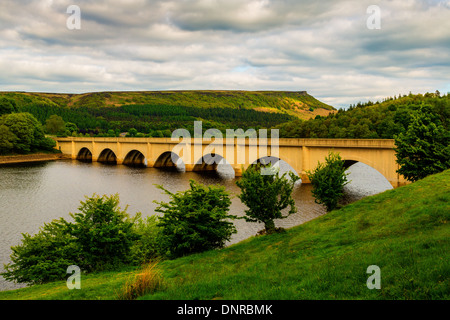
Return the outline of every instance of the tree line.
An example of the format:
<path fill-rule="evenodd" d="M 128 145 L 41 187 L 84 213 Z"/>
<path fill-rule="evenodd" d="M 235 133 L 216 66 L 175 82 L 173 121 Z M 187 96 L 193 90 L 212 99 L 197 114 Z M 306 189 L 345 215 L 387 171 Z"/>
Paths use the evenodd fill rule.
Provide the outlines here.
<path fill-rule="evenodd" d="M 442 125 L 447 131 L 449 127 L 450 111 L 450 94 L 440 96 L 440 93 L 427 93 L 423 95 L 419 94 L 415 95 L 411 94 L 394 98 L 388 98 L 383 101 L 374 103 L 370 101 L 366 103 L 359 103 L 356 105 L 350 105 L 348 109 L 340 109 L 337 113 L 331 114 L 325 117 L 317 116 L 313 119 L 305 121 L 301 120 L 296 120 L 276 126 L 280 131 L 280 136 L 287 138 L 320 138 L 381 139 L 393 139 L 395 135 L 406 132 L 409 125 L 413 120 L 413 115 L 419 112 L 420 108 L 425 107 L 430 117 L 431 121 L 437 125 Z"/>

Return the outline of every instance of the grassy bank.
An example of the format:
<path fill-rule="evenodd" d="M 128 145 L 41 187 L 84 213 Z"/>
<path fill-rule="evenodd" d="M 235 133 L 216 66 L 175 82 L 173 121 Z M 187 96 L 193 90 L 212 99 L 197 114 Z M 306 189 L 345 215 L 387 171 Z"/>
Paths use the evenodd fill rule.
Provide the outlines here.
<path fill-rule="evenodd" d="M 255 237 L 221 250 L 211 251 L 161 263 L 159 265 L 165 281 L 164 289 L 140 298 L 143 299 L 450 299 L 450 228 L 449 224 L 450 170 L 415 183 L 366 198 L 280 234 Z M 119 272 L 102 273 L 82 276 L 82 290 L 68 290 L 64 282 L 56 282 L 12 291 L 0 292 L 0 299 L 114 299 L 123 284 L 138 271 L 123 270 Z M 369 265 L 377 265 L 381 271 L 381 289 L 368 290 L 366 283 L 369 276 L 366 272 Z"/>

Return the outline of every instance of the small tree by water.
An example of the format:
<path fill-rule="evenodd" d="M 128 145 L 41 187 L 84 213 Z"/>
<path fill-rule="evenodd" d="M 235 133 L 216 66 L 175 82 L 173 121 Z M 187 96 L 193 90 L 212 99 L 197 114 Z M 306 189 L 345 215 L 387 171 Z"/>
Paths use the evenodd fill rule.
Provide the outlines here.
<path fill-rule="evenodd" d="M 295 202 L 291 195 L 296 181 L 301 179 L 292 172 L 282 174 L 281 177 L 274 167 L 269 166 L 264 169 L 269 170 L 273 170 L 272 174 L 261 174 L 261 165 L 251 166 L 243 172 L 241 179 L 235 182 L 242 192 L 238 196 L 241 200 L 249 209 L 245 211 L 246 215 L 244 219 L 249 222 L 262 222 L 265 226 L 265 232 L 268 234 L 276 232 L 274 220 L 285 218 L 291 214 L 296 212 Z M 290 207 L 285 217 L 282 210 Z M 287 176 L 289 173 L 289 179 Z"/>

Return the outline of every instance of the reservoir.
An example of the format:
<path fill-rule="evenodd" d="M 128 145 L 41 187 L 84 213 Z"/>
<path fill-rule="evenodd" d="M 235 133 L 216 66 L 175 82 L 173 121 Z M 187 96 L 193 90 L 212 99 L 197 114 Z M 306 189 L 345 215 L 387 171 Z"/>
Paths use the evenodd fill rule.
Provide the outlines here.
<path fill-rule="evenodd" d="M 153 168 L 139 168 L 122 165 L 108 165 L 97 162 L 87 163 L 74 160 L 64 160 L 0 166 L 0 270 L 3 271 L 3 265 L 10 262 L 11 247 L 21 243 L 22 233 L 34 234 L 46 223 L 61 217 L 70 221 L 69 213 L 78 212 L 80 201 L 84 201 L 86 196 L 91 196 L 95 193 L 99 195 L 119 194 L 121 209 L 128 206 L 127 211 L 130 216 L 134 216 L 137 212 L 141 212 L 143 217 L 155 214 L 156 201 L 169 201 L 169 198 L 155 185 L 160 185 L 172 192 L 188 190 L 190 178 L 206 185 L 223 185 L 230 194 L 232 202 L 229 213 L 242 217 L 246 208 L 236 196 L 241 192 L 235 183 L 234 171 L 231 166 L 219 165 L 217 172 L 185 172 L 178 170 L 168 170 Z M 353 201 L 362 197 L 378 193 L 392 188 L 389 182 L 377 171 L 362 163 L 356 163 L 348 169 L 350 183 L 346 187 L 348 201 Z M 276 226 L 287 228 L 295 226 L 320 216 L 326 213 L 323 207 L 315 203 L 311 193 L 311 185 L 298 183 L 293 193 L 298 212 L 285 219 L 276 221 Z M 253 236 L 263 228 L 263 224 L 249 223 L 242 219 L 234 220 L 237 232 L 228 244 L 232 244 Z M 0 290 L 9 290 L 22 287 L 25 285 L 10 283 L 0 277 Z M 281 173 L 290 169 L 286 163 L 281 163 L 280 168 Z"/>

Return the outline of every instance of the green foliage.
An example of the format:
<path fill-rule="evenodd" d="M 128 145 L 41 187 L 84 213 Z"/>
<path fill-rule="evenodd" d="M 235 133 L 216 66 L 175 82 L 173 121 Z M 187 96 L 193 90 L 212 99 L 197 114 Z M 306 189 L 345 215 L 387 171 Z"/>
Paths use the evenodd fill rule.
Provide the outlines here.
<path fill-rule="evenodd" d="M 17 136 L 13 133 L 10 130 L 8 126 L 2 124 L 1 126 L 0 124 L 0 154 L 6 154 L 11 152 L 14 148 L 15 141 L 17 140 Z"/>
<path fill-rule="evenodd" d="M 281 137 L 288 138 L 338 138 L 361 139 L 373 139 L 377 138 L 386 139 L 393 139 L 395 135 L 406 132 L 407 129 L 412 120 L 411 114 L 419 109 L 422 104 L 426 104 L 430 106 L 429 111 L 432 115 L 432 122 L 439 121 L 447 131 L 449 127 L 450 111 L 450 95 L 438 96 L 434 94 L 416 95 L 405 96 L 395 99 L 389 98 L 382 102 L 373 103 L 369 101 L 368 103 L 364 104 L 359 103 L 355 106 L 351 105 L 347 110 L 340 110 L 336 113 L 324 117 L 318 116 L 316 118 L 305 121 L 301 120 L 296 120 L 277 125 Z"/>
<path fill-rule="evenodd" d="M 9 113 L 17 112 L 16 102 L 14 100 L 7 98 L 4 97 L 0 98 L 0 116 L 4 114 L 11 114 Z"/>
<path fill-rule="evenodd" d="M 274 219 L 280 219 L 285 218 L 296 211 L 295 203 L 292 197 L 292 193 L 295 183 L 300 178 L 293 173 L 289 171 L 289 180 L 286 176 L 287 172 L 280 176 L 278 171 L 272 166 L 263 167 L 259 166 L 251 166 L 243 172 L 241 179 L 236 181 L 237 186 L 241 189 L 241 194 L 238 196 L 241 200 L 249 209 L 245 210 L 246 215 L 245 220 L 249 222 L 260 222 L 264 223 L 266 233 L 270 234 L 276 231 L 274 221 Z M 290 206 L 290 208 L 286 216 L 283 216 L 282 210 Z M 261 171 L 262 167 L 266 171 L 264 175 Z"/>
<path fill-rule="evenodd" d="M 126 210 L 122 211 L 119 206 L 119 195 L 101 196 L 95 195 L 85 200 L 79 208 L 80 212 L 70 214 L 74 222 L 68 223 L 69 231 L 76 239 L 81 248 L 82 254 L 78 265 L 86 271 L 99 270 L 112 267 L 128 262 L 130 251 L 134 241 L 140 237 L 134 232 L 133 227 L 134 220 L 129 218 Z"/>
<path fill-rule="evenodd" d="M 136 218 L 133 227 L 134 232 L 139 236 L 139 239 L 135 240 L 131 248 L 130 255 L 130 259 L 133 265 L 142 265 L 151 261 L 159 258 L 160 254 L 159 255 L 160 249 L 159 238 L 161 229 L 158 225 L 158 217 L 154 215 L 146 217 L 144 220 L 140 216 Z"/>
<path fill-rule="evenodd" d="M 307 172 L 307 175 L 313 187 L 312 192 L 316 203 L 325 205 L 327 211 L 331 211 L 337 208 L 339 201 L 344 196 L 344 186 L 348 183 L 345 171 L 346 169 L 340 155 L 330 152 L 328 156 L 325 159 L 325 163 L 318 163 L 317 167 L 312 171 Z"/>
<path fill-rule="evenodd" d="M 45 126 L 46 131 L 51 134 L 56 135 L 64 135 L 66 131 L 66 128 L 65 123 L 61 116 L 56 115 L 54 114 L 49 117 L 46 121 Z"/>
<path fill-rule="evenodd" d="M 22 244 L 12 247 L 11 263 L 5 266 L 6 272 L 2 274 L 7 280 L 32 284 L 65 279 L 67 267 L 71 265 L 78 265 L 83 272 L 97 271 L 119 266 L 130 261 L 132 243 L 140 238 L 139 231 L 135 230 L 133 226 L 134 220 L 128 218 L 127 213 L 118 207 L 119 199 L 117 195 L 99 197 L 95 194 L 91 197 L 86 199 L 79 208 L 81 212 L 69 215 L 73 218 L 73 222 L 69 222 L 62 218 L 44 225 L 36 235 L 23 234 Z"/>
<path fill-rule="evenodd" d="M 0 117 L 0 127 L 2 127 L 0 134 L 0 143 L 8 148 L 5 151 L 20 153 L 27 153 L 42 150 L 51 150 L 55 144 L 53 140 L 45 137 L 42 126 L 35 117 L 28 113 L 10 113 L 12 114 L 7 114 Z M 7 153 L 2 150 L 1 152 Z"/>
<path fill-rule="evenodd" d="M 450 168 L 450 131 L 444 128 L 439 119 L 433 119 L 433 115 L 430 106 L 422 106 L 419 110 L 411 115 L 412 120 L 406 132 L 395 137 L 397 163 L 401 166 L 397 172 L 401 174 L 409 181 L 416 181 L 425 177 L 431 174 L 438 173 Z"/>
<path fill-rule="evenodd" d="M 158 226 L 161 227 L 159 242 L 160 240 L 163 255 L 173 258 L 217 248 L 222 248 L 236 230 L 233 223 L 227 220 L 234 218 L 234 216 L 228 214 L 229 208 L 231 202 L 228 194 L 223 186 L 208 186 L 208 187 L 190 180 L 190 189 L 183 192 L 172 193 L 161 186 L 157 186 L 172 198 L 169 203 L 161 202 L 156 202 L 159 206 L 154 210 L 164 214 L 159 220 Z"/>
<path fill-rule="evenodd" d="M 78 263 L 78 257 L 80 253 L 79 248 L 75 241 L 74 237 L 68 232 L 66 221 L 60 219 L 44 225 L 36 235 L 22 234 L 23 238 L 20 245 L 12 246 L 11 263 L 3 266 L 6 272 L 1 275 L 8 281 L 14 281 L 19 283 L 36 284 L 64 279 L 66 275 L 67 267 Z"/>

